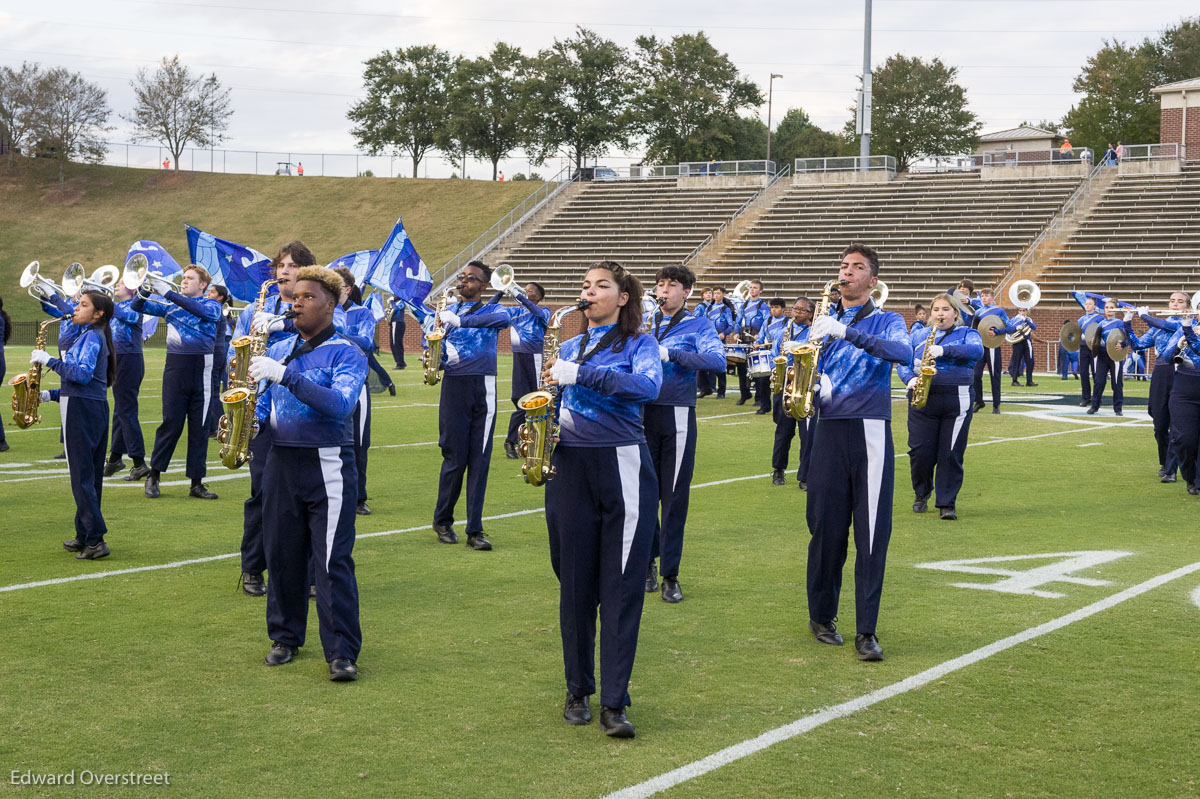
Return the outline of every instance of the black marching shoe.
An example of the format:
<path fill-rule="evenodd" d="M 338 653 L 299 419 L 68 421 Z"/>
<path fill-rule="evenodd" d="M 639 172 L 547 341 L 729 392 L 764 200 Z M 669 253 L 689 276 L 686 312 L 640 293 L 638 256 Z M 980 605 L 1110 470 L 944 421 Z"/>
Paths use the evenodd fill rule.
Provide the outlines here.
<path fill-rule="evenodd" d="M 884 659 L 882 650 L 875 635 L 871 634 L 857 634 L 855 640 L 855 648 L 858 653 L 859 660 L 876 662 Z"/>
<path fill-rule="evenodd" d="M 955 508 L 951 507 L 944 507 L 940 509 L 940 520 L 957 520 Z"/>
<path fill-rule="evenodd" d="M 66 459 L 65 449 L 58 454 L 54 456 L 54 459 Z"/>
<path fill-rule="evenodd" d="M 807 491 L 807 483 L 803 481 L 798 481 L 798 486 L 800 491 L 805 492 Z"/>
<path fill-rule="evenodd" d="M 760 407 L 755 411 L 756 415 L 764 415 L 770 413 L 771 408 Z"/>
<path fill-rule="evenodd" d="M 125 465 L 122 459 L 106 461 L 102 471 L 103 477 L 110 477 L 124 469 Z"/>
<path fill-rule="evenodd" d="M 1035 387 L 1039 384 L 1038 383 L 1031 381 L 1026 382 L 1026 387 Z"/>
<path fill-rule="evenodd" d="M 1167 473 L 1165 469 L 1166 468 L 1160 467 L 1157 473 L 1160 478 L 1166 477 Z"/>
<path fill-rule="evenodd" d="M 913 513 L 926 513 L 928 509 L 927 502 L 928 497 L 920 497 L 916 497 L 912 507 Z"/>
<path fill-rule="evenodd" d="M 336 658 L 329 663 L 329 680 L 337 682 L 345 682 L 358 680 L 358 670 L 355 662 L 347 658 Z"/>
<path fill-rule="evenodd" d="M 1160 480 L 1163 483 L 1174 483 L 1178 480 L 1175 474 L 1164 474 Z"/>
<path fill-rule="evenodd" d="M 1097 413 L 1098 409 L 1099 408 L 1093 407 L 1089 407 L 1087 411 L 1085 412 L 1089 415 L 1093 415 Z"/>
<path fill-rule="evenodd" d="M 298 651 L 297 647 L 291 646 L 278 642 L 273 642 L 273 646 L 266 656 L 265 661 L 266 665 L 271 666 L 276 666 L 285 664 L 291 662 L 294 658 Z"/>
<path fill-rule="evenodd" d="M 390 396 L 396 396 L 396 388 L 394 384 L 390 384 L 388 387 L 388 392 Z"/>
<path fill-rule="evenodd" d="M 1187 491 L 1189 495 L 1200 495 L 1200 487 L 1193 484 L 1188 484 Z"/>
<path fill-rule="evenodd" d="M 76 539 L 63 540 L 62 545 L 63 549 L 69 552 L 81 552 L 85 547 L 84 543 Z"/>
<path fill-rule="evenodd" d="M 10 445 L 5 441 L 0 441 L 0 453 L 10 451 Z"/>
<path fill-rule="evenodd" d="M 261 573 L 249 572 L 242 572 L 240 580 L 241 588 L 242 592 L 246 595 L 256 597 L 266 595 L 266 587 L 265 582 Z"/>
<path fill-rule="evenodd" d="M 656 561 L 652 561 L 649 565 L 645 581 L 644 589 L 646 593 L 652 593 L 659 590 L 659 585 Z"/>
<path fill-rule="evenodd" d="M 824 644 L 835 646 L 843 646 L 844 640 L 837 630 L 833 619 L 824 624 L 809 620 L 809 629 L 815 636 L 817 641 Z"/>
<path fill-rule="evenodd" d="M 992 411 L 992 413 L 997 415 L 1001 413 L 1001 411 L 999 407 L 994 407 Z"/>
<path fill-rule="evenodd" d="M 1014 387 L 1019 387 L 1022 385 L 1019 381 L 1015 380 L 1013 380 L 1010 384 Z"/>
<path fill-rule="evenodd" d="M 674 604 L 682 601 L 683 597 L 678 580 L 674 578 L 664 577 L 662 581 L 662 588 L 661 597 L 663 602 Z"/>
<path fill-rule="evenodd" d="M 357 504 L 356 511 L 356 515 L 372 515 L 372 511 L 366 503 L 365 501 L 362 501 Z"/>
<path fill-rule="evenodd" d="M 746 404 L 747 400 L 747 398 L 741 397 L 734 403 L 738 406 L 742 406 Z"/>
<path fill-rule="evenodd" d="M 1123 416 L 1123 412 L 1119 410 L 1115 411 L 1114 410 L 1114 415 L 1118 417 L 1122 417 Z"/>
<path fill-rule="evenodd" d="M 145 484 L 144 493 L 147 498 L 160 498 L 160 493 L 159 480 L 152 477 L 147 477 Z"/>
<path fill-rule="evenodd" d="M 75 555 L 76 559 L 100 559 L 110 555 L 110 551 L 106 543 L 102 540 L 99 544 L 84 547 Z"/>
<path fill-rule="evenodd" d="M 216 493 L 209 491 L 203 483 L 192 485 L 189 491 L 189 496 L 192 497 L 207 500 L 214 500 L 218 499 L 218 495 Z"/>
<path fill-rule="evenodd" d="M 986 403 L 981 401 L 977 401 L 973 407 L 972 410 L 973 413 L 977 413 L 981 411 L 986 407 Z"/>
<path fill-rule="evenodd" d="M 1090 400 L 1082 399 L 1081 399 L 1079 403 L 1078 402 L 1079 407 L 1086 407 L 1090 406 Z"/>
<path fill-rule="evenodd" d="M 519 455 L 514 444 L 506 441 L 504 443 L 504 451 L 507 459 L 519 459 Z"/>
<path fill-rule="evenodd" d="M 139 466 L 135 466 L 130 470 L 129 474 L 124 477 L 123 480 L 129 482 L 134 482 L 146 478 L 150 473 L 150 467 L 145 464 Z"/>
<path fill-rule="evenodd" d="M 782 469 L 774 469 L 772 473 L 772 481 L 773 485 L 781 486 L 785 484 L 784 473 Z"/>
<path fill-rule="evenodd" d="M 717 400 L 718 399 L 725 399 L 725 393 L 721 392 L 720 392 L 715 395 Z"/>
<path fill-rule="evenodd" d="M 439 542 L 445 544 L 458 544 L 458 538 L 451 526 L 443 524 L 434 524 L 433 528 L 436 533 Z"/>
<path fill-rule="evenodd" d="M 617 708 L 603 707 L 600 718 L 600 726 L 607 736 L 617 738 L 635 738 L 635 729 L 633 724 L 629 721 L 623 708 Z"/>
<path fill-rule="evenodd" d="M 315 584 L 310 584 L 309 588 L 309 592 L 308 596 L 311 601 L 315 601 L 317 597 L 317 590 Z"/>
<path fill-rule="evenodd" d="M 580 726 L 589 724 L 592 720 L 589 703 L 589 696 L 576 696 L 568 692 L 566 697 L 563 714 L 563 718 L 566 724 Z"/>
<path fill-rule="evenodd" d="M 478 551 L 491 551 L 493 547 L 491 543 L 486 538 L 482 532 L 468 535 L 466 544 L 468 547 Z"/>

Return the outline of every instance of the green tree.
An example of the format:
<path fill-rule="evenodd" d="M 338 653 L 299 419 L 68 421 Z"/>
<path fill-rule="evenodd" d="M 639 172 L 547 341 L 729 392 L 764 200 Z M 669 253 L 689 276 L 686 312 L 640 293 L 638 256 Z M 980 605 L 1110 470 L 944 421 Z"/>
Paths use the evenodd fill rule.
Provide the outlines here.
<path fill-rule="evenodd" d="M 739 110 L 760 105 L 764 99 L 757 85 L 741 76 L 727 55 L 716 50 L 703 32 L 677 35 L 668 42 L 652 36 L 641 36 L 636 39 L 638 75 L 643 83 L 631 107 L 632 129 L 645 137 L 647 162 L 673 163 L 729 157 L 735 149 L 734 131 Z"/>
<path fill-rule="evenodd" d="M 967 106 L 966 90 L 957 82 L 957 68 L 947 66 L 938 58 L 927 61 L 898 54 L 890 57 L 873 76 L 871 143 L 872 154 L 886 154 L 896 158 L 898 170 L 903 171 L 916 160 L 930 156 L 944 156 L 972 152 L 977 145 L 981 124 Z M 847 138 L 854 136 L 855 121 L 853 113 L 845 128 Z"/>
<path fill-rule="evenodd" d="M 43 74 L 38 83 L 37 93 L 46 100 L 39 104 L 34 114 L 31 135 L 39 144 L 52 151 L 59 162 L 59 182 L 61 190 L 65 182 L 65 162 L 73 158 L 98 164 L 107 150 L 100 134 L 112 129 L 106 123 L 111 114 L 105 90 L 85 80 L 81 74 L 70 72 L 64 68 L 54 68 Z"/>
<path fill-rule="evenodd" d="M 0 138 L 7 138 L 9 143 L 8 154 L 8 169 L 12 169 L 14 151 L 28 146 L 37 111 L 46 98 L 39 96 L 42 74 L 39 64 L 23 63 L 19 70 L 4 66 L 0 68 Z"/>
<path fill-rule="evenodd" d="M 160 142 L 171 154 L 176 172 L 180 167 L 180 157 L 188 144 L 204 147 L 213 146 L 223 140 L 232 113 L 229 90 L 221 87 L 216 75 L 193 77 L 188 67 L 181 64 L 177 55 L 169 60 L 164 56 L 159 67 L 152 73 L 141 67 L 130 84 L 135 96 L 134 112 L 124 119 L 134 124 L 133 141 L 147 140 Z"/>
<path fill-rule="evenodd" d="M 1182 21 L 1178 26 L 1167 29 L 1159 39 L 1158 46 L 1160 53 L 1159 66 L 1161 72 L 1160 79 L 1165 83 L 1191 79 L 1200 76 L 1200 18 L 1193 18 Z"/>
<path fill-rule="evenodd" d="M 1108 42 L 1092 57 L 1073 83 L 1073 90 L 1085 96 L 1064 115 L 1063 126 L 1075 146 L 1090 146 L 1094 149 L 1103 147 L 1107 141 L 1121 140 L 1132 143 L 1157 142 L 1159 137 L 1160 114 L 1158 97 L 1149 92 L 1152 88 L 1162 82 L 1158 64 L 1160 53 L 1156 44 L 1147 39 L 1138 46 L 1128 46 L 1116 41 Z"/>
<path fill-rule="evenodd" d="M 726 160 L 760 160 L 764 158 L 766 149 L 766 137 L 767 129 L 765 123 L 756 117 L 733 116 L 724 120 L 730 140 L 729 144 L 721 150 L 717 157 Z"/>
<path fill-rule="evenodd" d="M 451 158 L 463 151 L 491 161 L 493 167 L 492 180 L 497 178 L 499 161 L 507 156 L 515 149 L 529 142 L 528 83 L 529 61 L 517 47 L 499 41 L 488 56 L 474 59 L 459 59 L 452 73 L 448 98 L 448 118 L 440 136 L 439 145 Z"/>
<path fill-rule="evenodd" d="M 578 170 L 586 158 L 599 158 L 611 147 L 628 148 L 629 140 L 626 112 L 635 90 L 631 60 L 624 48 L 580 26 L 573 38 L 555 41 L 552 47 L 539 53 L 533 67 L 528 89 L 529 130 L 538 132 L 526 146 L 536 163 L 541 163 L 564 149 Z"/>
<path fill-rule="evenodd" d="M 774 132 L 772 139 L 772 156 L 780 168 L 793 162 L 798 158 L 810 158 L 833 157 L 839 155 L 841 142 L 840 137 L 813 124 L 805 111 L 800 108 L 791 108 L 786 113 Z"/>
<path fill-rule="evenodd" d="M 438 146 L 439 133 L 447 119 L 449 84 L 453 66 L 450 53 L 432 45 L 416 45 L 380 54 L 366 61 L 364 73 L 366 97 L 353 105 L 347 115 L 355 125 L 352 132 L 358 146 L 375 156 L 388 151 L 395 155 L 407 155 L 412 161 L 412 177 L 418 177 L 419 164 L 428 151 Z"/>

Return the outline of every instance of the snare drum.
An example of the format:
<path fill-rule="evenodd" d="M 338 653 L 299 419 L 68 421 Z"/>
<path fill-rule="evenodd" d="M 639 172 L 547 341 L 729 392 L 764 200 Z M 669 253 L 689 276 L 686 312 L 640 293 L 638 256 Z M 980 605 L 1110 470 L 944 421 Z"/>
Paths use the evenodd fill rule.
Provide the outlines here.
<path fill-rule="evenodd" d="M 745 344 L 736 343 L 732 344 L 725 344 L 725 351 L 727 359 L 727 364 L 731 365 L 742 364 L 746 363 L 750 352 L 750 346 Z"/>
<path fill-rule="evenodd" d="M 752 378 L 762 378 L 769 377 L 773 369 L 773 359 L 769 349 L 761 349 L 753 351 L 749 354 L 748 365 L 748 375 Z"/>

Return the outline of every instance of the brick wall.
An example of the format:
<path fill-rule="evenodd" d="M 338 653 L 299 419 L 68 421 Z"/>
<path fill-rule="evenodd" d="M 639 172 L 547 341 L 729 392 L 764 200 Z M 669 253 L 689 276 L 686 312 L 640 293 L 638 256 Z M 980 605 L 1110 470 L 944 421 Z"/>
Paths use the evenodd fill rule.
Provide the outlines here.
<path fill-rule="evenodd" d="M 1182 131 L 1183 115 L 1183 108 L 1167 108 L 1161 110 L 1160 124 L 1160 142 L 1165 143 L 1184 143 L 1188 157 L 1193 160 L 1200 158 L 1200 106 L 1189 108 L 1186 142 Z"/>

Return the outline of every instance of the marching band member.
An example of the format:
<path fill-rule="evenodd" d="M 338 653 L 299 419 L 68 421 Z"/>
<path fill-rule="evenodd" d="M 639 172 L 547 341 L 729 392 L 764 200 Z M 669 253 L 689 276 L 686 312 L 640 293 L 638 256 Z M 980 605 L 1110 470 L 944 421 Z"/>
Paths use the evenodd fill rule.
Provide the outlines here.
<path fill-rule="evenodd" d="M 560 619 L 567 693 L 563 716 L 568 725 L 590 723 L 589 696 L 595 692 L 594 659 L 597 606 L 600 613 L 601 727 L 610 737 L 633 738 L 636 730 L 627 717 L 628 695 L 644 598 L 643 579 L 650 556 L 657 497 L 655 473 L 642 425 L 642 406 L 658 398 L 663 379 L 660 345 L 650 335 L 640 334 L 642 286 L 636 277 L 615 262 L 601 261 L 587 270 L 580 297 L 592 303 L 583 312 L 589 324 L 584 334 L 563 342 L 559 358 L 546 365 L 543 375 L 548 385 L 562 386 L 560 442 L 551 458 L 559 476 L 546 484 L 545 501 L 552 568 L 560 582 Z"/>
<path fill-rule="evenodd" d="M 685 306 L 695 280 L 692 270 L 684 266 L 668 266 L 659 270 L 656 276 L 656 296 L 665 301 L 651 319 L 650 333 L 657 340 L 663 378 L 658 397 L 644 407 L 643 421 L 646 441 L 658 481 L 658 499 L 661 506 L 661 520 L 655 527 L 645 588 L 648 593 L 658 590 L 655 556 L 660 557 L 662 578 L 661 595 L 663 602 L 678 603 L 684 598 L 678 580 L 697 442 L 695 375 L 696 371 L 723 367 L 725 360 L 724 350 L 710 321 L 702 316 L 689 315 Z"/>
<path fill-rule="evenodd" d="M 1183 315 L 1187 312 L 1189 298 L 1185 291 L 1176 291 L 1171 294 L 1167 305 L 1171 313 L 1164 321 L 1150 315 L 1147 308 L 1138 308 L 1138 315 L 1150 328 L 1145 335 L 1139 337 L 1134 335 L 1131 323 L 1125 325 L 1125 332 L 1131 343 L 1137 348 L 1154 347 L 1155 363 L 1150 382 L 1148 411 L 1153 421 L 1160 466 L 1159 477 L 1163 483 L 1177 482 L 1178 459 L 1172 446 L 1170 400 L 1176 367 L 1172 360 L 1178 350 L 1172 348 L 1171 340 L 1180 329 Z"/>
<path fill-rule="evenodd" d="M 550 318 L 550 309 L 541 305 L 545 292 L 541 284 L 530 282 L 525 287 L 525 294 L 516 293 L 515 298 L 520 305 L 513 307 L 504 307 L 510 318 L 510 337 L 512 356 L 512 389 L 510 399 L 515 408 L 510 417 L 504 448 L 507 459 L 516 459 L 520 457 L 516 448 L 519 441 L 518 432 L 527 414 L 516 404 L 522 396 L 537 389 L 541 371 L 545 332 Z M 497 303 L 502 293 L 498 293 L 491 302 Z"/>
<path fill-rule="evenodd" d="M 774 298 L 769 301 L 769 315 L 760 326 L 755 339 L 754 349 L 771 349 L 773 337 L 781 331 L 788 320 L 786 301 L 780 298 Z M 772 406 L 772 398 L 770 386 L 770 375 L 754 378 L 755 397 L 757 406 L 756 415 L 764 415 L 771 412 Z"/>
<path fill-rule="evenodd" d="M 731 300 L 725 297 L 725 289 L 719 286 L 713 288 L 713 304 L 708 316 L 718 334 L 719 340 L 726 342 L 728 337 L 734 333 L 734 327 L 736 316 L 736 310 Z M 727 385 L 728 368 L 715 371 L 716 393 L 716 399 L 724 399 Z"/>
<path fill-rule="evenodd" d="M 74 342 L 83 331 L 81 327 L 72 322 L 73 315 L 78 302 L 78 296 L 70 299 L 65 298 L 55 293 L 46 291 L 39 284 L 35 290 L 41 295 L 41 304 L 44 312 L 49 316 L 60 319 L 57 341 L 57 348 L 60 358 L 66 353 Z M 53 459 L 65 459 L 66 455 L 64 439 L 64 433 L 60 430 L 60 441 L 64 446 L 63 450 Z"/>
<path fill-rule="evenodd" d="M 1197 473 L 1197 457 L 1200 450 L 1200 339 L 1195 330 L 1196 318 L 1186 311 L 1182 316 L 1179 330 L 1171 337 L 1168 355 L 1178 354 L 1179 362 L 1175 374 L 1169 401 L 1171 429 L 1171 447 L 1178 461 L 1179 473 L 1184 480 L 1190 495 L 1200 495 L 1200 478 Z"/>
<path fill-rule="evenodd" d="M 985 366 L 989 374 L 994 415 L 1000 413 L 1002 360 L 1002 346 L 987 349 L 982 358 L 977 361 L 974 368 L 973 386 L 975 399 L 973 413 L 981 410 L 987 405 L 982 396 L 982 379 Z M 977 308 L 972 325 L 977 329 L 988 319 L 998 317 L 1005 324 L 996 330 L 998 334 L 1009 334 L 1016 330 L 1004 309 L 994 304 L 993 295 L 990 289 L 979 289 L 979 305 L 971 304 Z"/>
<path fill-rule="evenodd" d="M 401 370 L 406 368 L 404 348 L 404 336 L 406 331 L 405 304 L 393 296 L 390 301 L 392 307 L 391 312 L 389 336 L 389 345 L 395 364 L 394 369 Z"/>
<path fill-rule="evenodd" d="M 918 303 L 914 308 L 915 319 L 909 329 L 910 334 L 914 333 L 918 330 L 927 328 L 928 324 L 929 312 L 924 306 Z"/>
<path fill-rule="evenodd" d="M 806 519 L 812 536 L 809 548 L 807 590 L 811 631 L 822 644 L 842 645 L 842 638 L 834 627 L 851 520 L 857 549 L 855 573 L 857 629 L 855 647 L 861 660 L 881 661 L 884 657 L 875 633 L 892 521 L 894 457 L 890 423 L 891 408 L 890 383 L 892 364 L 910 364 L 913 354 L 902 316 L 875 308 L 869 290 L 878 282 L 879 260 L 873 248 L 854 243 L 844 251 L 839 272 L 842 300 L 832 313 L 815 319 L 810 330 L 809 342 L 830 338 L 818 361 L 822 372 L 818 404 L 820 416 L 814 427 L 813 451 L 822 461 L 810 474 Z"/>
<path fill-rule="evenodd" d="M 1093 386 L 1092 381 L 1096 373 L 1095 354 L 1091 351 L 1086 336 L 1082 336 L 1078 356 L 1078 369 L 1081 385 L 1081 396 L 1080 407 L 1087 407 L 1091 405 Z M 1088 295 L 1083 300 L 1082 305 L 1085 313 L 1077 320 L 1081 331 L 1086 331 L 1090 325 L 1101 323 L 1104 319 L 1104 315 L 1097 311 L 1097 301 L 1094 296 Z M 1079 293 L 1073 292 L 1075 299 L 1079 302 Z"/>
<path fill-rule="evenodd" d="M 4 380 L 6 369 L 5 355 L 4 350 L 12 335 L 12 322 L 10 317 L 3 309 L 3 298 L 0 296 L 0 385 L 5 385 Z M 0 452 L 7 452 L 10 448 L 5 438 L 2 424 L 0 424 Z"/>
<path fill-rule="evenodd" d="M 481 295 L 490 278 L 491 270 L 483 262 L 471 261 L 459 274 L 456 289 L 461 299 L 439 315 L 447 329 L 443 347 L 445 363 L 439 406 L 439 444 L 443 458 L 432 527 L 441 543 L 454 544 L 459 540 L 453 529 L 454 513 L 465 475 L 467 484 L 467 547 L 488 552 L 493 546 L 484 535 L 482 516 L 492 449 L 496 410 L 497 331 L 509 326 L 509 317 L 503 307 L 483 303 Z"/>
<path fill-rule="evenodd" d="M 1060 343 L 1058 349 L 1058 371 L 1062 380 L 1068 380 L 1072 376 L 1079 380 L 1079 351 L 1070 352 Z"/>
<path fill-rule="evenodd" d="M 357 680 L 356 663 L 361 646 L 358 593 L 352 554 L 355 537 L 355 503 L 358 492 L 351 416 L 361 394 L 369 366 L 361 349 L 334 330 L 333 319 L 343 282 L 337 274 L 320 266 L 300 269 L 291 294 L 297 335 L 285 337 L 250 362 L 250 379 L 270 381 L 255 407 L 261 435 L 271 438 L 262 475 L 263 539 L 270 579 L 267 592 L 267 632 L 273 644 L 265 659 L 268 667 L 289 663 L 304 643 L 307 623 L 310 563 L 315 574 L 320 637 L 331 681 Z"/>
<path fill-rule="evenodd" d="M 370 364 L 371 354 L 375 346 L 374 337 L 377 324 L 371 310 L 353 300 L 352 296 L 357 288 L 354 276 L 349 268 L 341 267 L 333 270 L 343 283 L 339 296 L 339 308 L 343 313 L 334 319 L 336 323 L 340 317 L 340 325 L 335 324 L 337 332 L 360 348 Z M 366 481 L 369 449 L 371 444 L 371 397 L 365 380 L 354 410 L 353 426 L 355 458 L 358 478 L 357 485 L 356 514 L 369 516 L 372 512 L 367 503 Z"/>
<path fill-rule="evenodd" d="M 1026 386 L 1037 386 L 1034 380 L 1034 369 L 1035 365 L 1032 341 L 1032 331 L 1037 331 L 1037 326 L 1028 316 L 1026 311 L 1022 309 L 1012 319 L 1012 325 L 1015 331 L 1020 329 L 1024 326 L 1028 326 L 1031 332 L 1022 340 L 1012 344 L 1012 353 L 1009 364 L 1009 372 L 1013 386 L 1020 386 L 1019 378 L 1023 370 L 1026 376 Z"/>
<path fill-rule="evenodd" d="M 268 347 L 290 338 L 293 334 L 286 330 L 282 315 L 292 308 L 293 292 L 300 269 L 317 264 L 315 256 L 302 241 L 295 240 L 282 246 L 270 266 L 270 278 L 281 281 L 275 286 L 277 293 L 269 294 L 265 299 L 261 317 L 255 326 L 255 304 L 248 305 L 240 314 L 235 329 L 235 338 L 251 334 L 256 326 L 270 328 L 267 343 Z M 263 578 L 267 565 L 263 544 L 263 504 L 262 481 L 270 446 L 270 436 L 260 435 L 250 439 L 249 450 L 252 457 L 247 467 L 250 477 L 250 496 L 243 503 L 243 537 L 240 549 L 241 580 L 243 593 L 250 596 L 264 596 L 267 591 Z"/>
<path fill-rule="evenodd" d="M 101 510 L 102 479 L 109 420 L 107 390 L 117 369 L 109 324 L 114 308 L 112 300 L 107 294 L 97 291 L 84 291 L 70 319 L 81 331 L 61 359 L 52 357 L 43 350 L 33 350 L 29 362 L 45 365 L 61 377 L 61 388 L 41 392 L 41 400 L 59 402 L 72 491 L 76 504 L 75 537 L 62 542 L 63 549 L 76 553 L 76 559 L 99 559 L 109 555 L 110 551 L 104 539 L 107 529 Z"/>
<path fill-rule="evenodd" d="M 103 477 L 109 477 L 124 468 L 123 455 L 129 453 L 134 466 L 123 479 L 130 482 L 146 479 L 151 469 L 145 462 L 145 447 L 138 414 L 138 399 L 145 372 L 143 352 L 143 315 L 132 308 L 134 293 L 121 281 L 117 281 L 115 288 L 115 303 L 112 320 L 109 326 L 115 354 L 115 369 L 112 381 L 113 405 L 111 448 L 108 461 L 103 468 Z"/>
<path fill-rule="evenodd" d="M 206 470 L 208 439 L 206 423 L 208 404 L 212 401 L 210 381 L 217 323 L 221 315 L 220 305 L 204 296 L 211 281 L 210 275 L 203 267 L 193 264 L 184 269 L 179 291 L 175 291 L 173 285 L 151 273 L 130 305 L 132 310 L 165 318 L 168 324 L 167 353 L 162 386 L 162 421 L 157 430 L 144 493 L 149 498 L 160 497 L 160 474 L 167 470 L 176 445 L 186 423 L 188 431 L 186 475 L 191 479 L 190 497 L 205 499 L 218 499 L 203 483 Z M 152 292 L 160 293 L 168 302 L 149 301 Z"/>
<path fill-rule="evenodd" d="M 1104 390 L 1110 374 L 1112 378 L 1113 398 L 1113 408 L 1115 416 L 1122 416 L 1123 396 L 1123 375 L 1124 359 L 1115 362 L 1107 353 L 1106 345 L 1110 334 L 1117 330 L 1123 330 L 1124 322 L 1132 320 L 1133 310 L 1126 311 L 1124 321 L 1118 317 L 1118 304 L 1116 300 L 1110 299 L 1105 301 L 1104 312 L 1105 321 L 1101 322 L 1101 342 L 1100 351 L 1094 354 L 1096 374 L 1091 403 L 1087 413 L 1094 414 L 1099 410 Z"/>
<path fill-rule="evenodd" d="M 697 398 L 703 398 L 714 393 L 715 385 L 715 371 L 700 371 L 697 375 Z M 692 310 L 691 315 L 696 317 L 707 318 L 713 305 L 713 292 L 712 288 L 705 288 L 701 295 L 701 300 Z"/>
<path fill-rule="evenodd" d="M 761 296 L 764 284 L 756 278 L 749 283 L 749 295 L 737 310 L 734 330 L 739 340 L 746 342 L 755 342 L 760 329 L 765 325 L 770 313 L 769 304 Z M 748 375 L 748 362 L 736 363 L 735 370 L 738 378 L 740 396 L 736 404 L 741 407 L 751 398 L 751 390 Z M 769 397 L 756 395 L 755 398 L 760 407 L 766 407 L 763 413 L 768 412 L 770 406 Z"/>
<path fill-rule="evenodd" d="M 937 331 L 928 349 L 937 369 L 928 388 L 926 404 L 922 408 L 908 407 L 909 454 L 912 484 L 915 494 L 914 513 L 927 512 L 927 501 L 936 487 L 935 504 L 942 520 L 956 520 L 956 498 L 963 482 L 963 462 L 974 405 L 972 394 L 975 362 L 985 354 L 980 333 L 968 326 L 955 326 L 960 321 L 957 303 L 949 295 L 940 294 L 931 302 L 932 325 Z M 898 367 L 898 374 L 911 394 L 920 379 L 919 374 L 930 333 L 926 329 L 910 333 L 910 343 L 914 349 L 913 362 Z"/>
<path fill-rule="evenodd" d="M 784 410 L 781 392 L 773 397 L 773 417 L 776 427 L 772 456 L 772 481 L 774 485 L 785 485 L 784 473 L 787 468 L 793 438 L 798 436 L 800 440 L 800 450 L 797 480 L 800 490 L 806 490 L 806 470 L 811 438 L 809 434 L 812 419 L 796 420 Z M 791 367 L 793 349 L 808 341 L 809 331 L 815 304 L 807 298 L 798 298 L 791 309 L 791 318 L 772 336 L 772 357 L 778 357 L 783 353 Z M 783 342 L 785 336 L 788 340 L 786 351 Z"/>
<path fill-rule="evenodd" d="M 210 438 L 215 438 L 218 428 L 219 420 L 222 414 L 219 400 L 226 377 L 228 361 L 228 349 L 232 334 L 231 316 L 232 312 L 232 298 L 226 286 L 213 283 L 208 289 L 207 298 L 217 302 L 221 311 L 217 324 L 214 347 L 209 408 L 206 424 Z"/>

